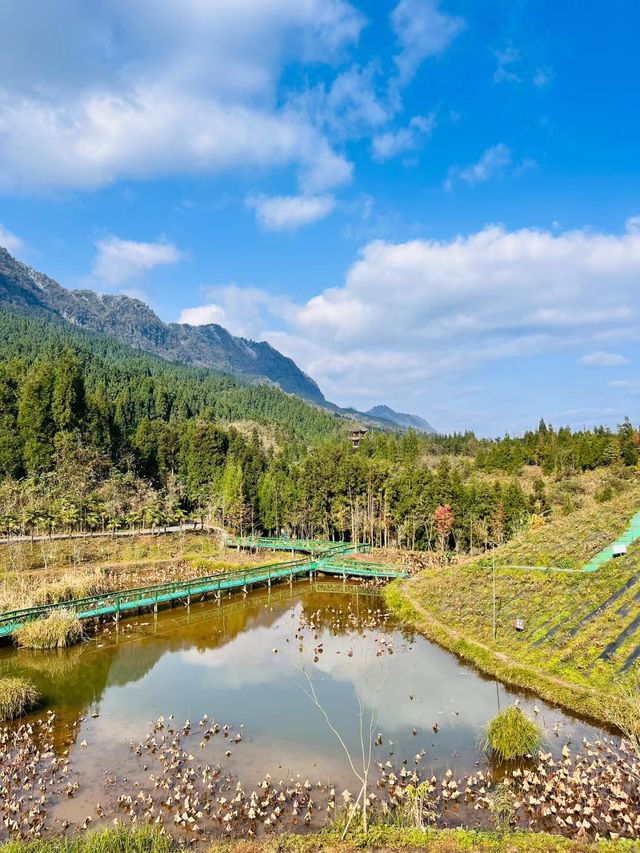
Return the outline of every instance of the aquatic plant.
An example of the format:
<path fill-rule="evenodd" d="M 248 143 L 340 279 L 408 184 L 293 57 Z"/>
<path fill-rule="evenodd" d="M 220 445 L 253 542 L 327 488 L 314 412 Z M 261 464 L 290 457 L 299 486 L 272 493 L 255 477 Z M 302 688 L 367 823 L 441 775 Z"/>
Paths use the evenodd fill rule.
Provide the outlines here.
<path fill-rule="evenodd" d="M 53 612 L 49 616 L 29 622 L 15 632 L 14 637 L 17 644 L 23 648 L 42 650 L 47 650 L 67 647 L 79 642 L 82 638 L 83 634 L 82 626 L 76 614 L 68 610 L 61 609 Z"/>
<path fill-rule="evenodd" d="M 640 671 L 637 671 L 627 678 L 616 682 L 613 696 L 602 700 L 602 717 L 612 722 L 623 734 L 629 740 L 637 754 L 640 755 Z"/>
<path fill-rule="evenodd" d="M 485 748 L 492 751 L 496 758 L 501 761 L 514 759 L 534 754 L 540 746 L 542 739 L 542 733 L 538 725 L 527 718 L 517 706 L 513 705 L 502 711 L 491 720 L 486 729 L 485 740 Z"/>
<path fill-rule="evenodd" d="M 504 833 L 511 829 L 515 825 L 516 807 L 516 803 L 517 799 L 513 790 L 506 783 L 502 782 L 497 785 L 490 799 L 489 807 L 496 830 L 500 833 Z"/>
<path fill-rule="evenodd" d="M 25 678 L 18 676 L 7 676 L 0 679 L 0 720 L 5 721 L 12 720 L 23 715 L 31 709 L 38 703 L 40 696 L 32 682 Z"/>

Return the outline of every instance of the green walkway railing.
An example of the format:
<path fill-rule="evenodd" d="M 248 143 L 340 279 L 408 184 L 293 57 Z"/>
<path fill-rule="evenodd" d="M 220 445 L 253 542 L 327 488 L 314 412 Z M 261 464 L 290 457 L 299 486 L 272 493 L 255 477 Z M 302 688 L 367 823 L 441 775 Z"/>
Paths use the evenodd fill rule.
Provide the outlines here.
<path fill-rule="evenodd" d="M 350 543 L 316 539 L 295 539 L 280 537 L 226 536 L 224 540 L 226 546 L 231 547 L 280 551 L 302 552 L 311 554 L 324 553 L 332 551 L 338 552 L 346 545 L 350 545 Z"/>
<path fill-rule="evenodd" d="M 0 614 L 0 637 L 9 636 L 28 622 L 45 617 L 57 610 L 72 610 L 81 620 L 111 616 L 119 619 L 121 615 L 143 608 L 152 608 L 156 613 L 160 606 L 180 600 L 189 606 L 193 597 L 204 597 L 211 593 L 219 600 L 223 592 L 247 588 L 256 584 L 265 583 L 269 586 L 274 582 L 293 579 L 303 574 L 330 574 L 355 577 L 388 578 L 399 576 L 397 568 L 369 562 L 340 560 L 339 556 L 369 550 L 369 545 L 353 545 L 349 543 L 331 543 L 331 549 L 312 556 L 284 562 L 223 572 L 197 578 L 98 594 L 90 597 L 11 611 Z"/>

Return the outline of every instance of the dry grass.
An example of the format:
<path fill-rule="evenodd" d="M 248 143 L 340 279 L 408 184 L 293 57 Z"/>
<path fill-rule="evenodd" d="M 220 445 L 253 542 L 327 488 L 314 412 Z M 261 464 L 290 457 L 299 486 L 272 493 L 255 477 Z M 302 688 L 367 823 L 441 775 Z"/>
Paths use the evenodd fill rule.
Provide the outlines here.
<path fill-rule="evenodd" d="M 37 705 L 40 695 L 32 682 L 25 678 L 18 676 L 0 677 L 0 720 L 5 721 L 13 720 L 23 715 Z"/>
<path fill-rule="evenodd" d="M 82 626 L 75 612 L 61 609 L 53 612 L 46 618 L 33 620 L 15 632 L 14 637 L 17 644 L 23 649 L 48 650 L 63 648 L 76 644 L 82 639 L 83 633 Z"/>

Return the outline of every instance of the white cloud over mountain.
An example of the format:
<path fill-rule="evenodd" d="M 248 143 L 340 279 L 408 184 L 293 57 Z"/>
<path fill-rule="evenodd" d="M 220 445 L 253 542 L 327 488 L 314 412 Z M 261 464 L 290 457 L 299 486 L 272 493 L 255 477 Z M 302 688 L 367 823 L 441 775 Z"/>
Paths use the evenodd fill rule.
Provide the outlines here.
<path fill-rule="evenodd" d="M 398 243 L 374 241 L 364 247 L 340 286 L 327 288 L 300 305 L 255 289 L 246 292 L 235 286 L 232 291 L 216 290 L 213 301 L 223 310 L 230 328 L 247 336 L 266 339 L 295 359 L 323 388 L 330 398 L 342 403 L 368 404 L 372 396 L 381 399 L 406 392 L 418 385 L 427 389 L 445 375 L 453 383 L 482 364 L 574 350 L 578 358 L 588 340 L 595 348 L 585 363 L 600 363 L 612 342 L 634 341 L 640 333 L 640 306 L 636 298 L 640 271 L 640 231 L 632 229 L 618 235 L 579 230 L 558 233 L 530 228 L 510 231 L 499 225 L 488 225 L 477 232 L 444 241 L 421 239 Z M 246 305 L 252 304 L 251 322 L 247 322 Z"/>
<path fill-rule="evenodd" d="M 164 241 L 152 242 L 138 242 L 109 236 L 96 241 L 97 252 L 89 281 L 96 286 L 119 287 L 137 279 L 141 276 L 159 266 L 173 265 L 182 259 L 182 254 L 173 243 Z"/>
<path fill-rule="evenodd" d="M 24 248 L 24 241 L 0 222 L 0 245 L 12 254 L 18 256 Z"/>

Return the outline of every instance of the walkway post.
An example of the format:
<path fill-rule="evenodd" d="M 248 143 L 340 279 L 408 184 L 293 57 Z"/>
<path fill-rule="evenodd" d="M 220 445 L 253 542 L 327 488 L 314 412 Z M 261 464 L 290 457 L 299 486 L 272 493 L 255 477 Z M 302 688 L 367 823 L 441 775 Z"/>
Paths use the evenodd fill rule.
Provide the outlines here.
<path fill-rule="evenodd" d="M 497 631 L 496 606 L 496 585 L 495 562 L 495 543 L 492 552 L 492 600 L 493 604 L 492 611 L 493 609 L 492 620 L 492 635 L 495 643 Z"/>

